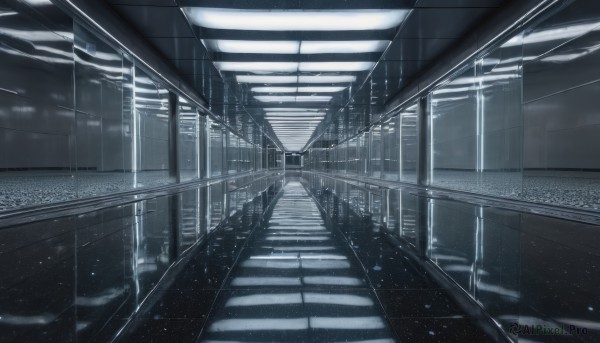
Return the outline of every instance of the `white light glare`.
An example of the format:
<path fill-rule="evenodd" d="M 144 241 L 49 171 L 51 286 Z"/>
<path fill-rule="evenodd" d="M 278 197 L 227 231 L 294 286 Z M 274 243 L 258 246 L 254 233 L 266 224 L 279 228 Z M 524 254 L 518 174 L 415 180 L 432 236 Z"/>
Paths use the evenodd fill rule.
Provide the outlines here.
<path fill-rule="evenodd" d="M 390 42 L 386 40 L 373 40 L 371 41 L 303 41 L 300 48 L 300 53 L 303 54 L 339 53 L 358 53 L 383 52 Z"/>
<path fill-rule="evenodd" d="M 338 92 L 343 90 L 347 87 L 312 87 L 306 86 L 308 87 L 255 87 L 251 88 L 251 92 L 262 93 L 289 93 L 293 92 L 306 93 L 329 93 Z"/>
<path fill-rule="evenodd" d="M 371 69 L 375 64 L 374 62 L 369 62 L 363 61 L 365 62 L 301 62 L 299 68 L 300 71 L 305 72 L 326 72 L 349 71 L 363 71 Z"/>
<path fill-rule="evenodd" d="M 331 100 L 333 96 L 255 96 L 255 99 L 261 102 L 327 102 Z"/>
<path fill-rule="evenodd" d="M 239 83 L 249 83 L 272 84 L 291 83 L 295 83 L 299 80 L 297 76 L 274 76 L 252 75 L 237 75 L 236 78 Z"/>
<path fill-rule="evenodd" d="M 298 83 L 351 83 L 356 81 L 357 77 L 352 75 L 318 75 L 314 76 L 298 76 Z"/>
<path fill-rule="evenodd" d="M 386 40 L 341 41 L 265 41 L 243 40 L 205 39 L 203 42 L 209 51 L 225 53 L 260 54 L 312 54 L 335 53 L 360 53 L 383 52 L 390 42 Z"/>
<path fill-rule="evenodd" d="M 283 112 L 291 112 L 308 111 L 312 111 L 317 112 L 322 110 L 323 109 L 313 108 L 289 108 L 291 107 L 277 108 L 272 107 L 270 108 L 263 108 L 264 111 Z"/>
<path fill-rule="evenodd" d="M 300 45 L 299 41 L 262 41 L 240 40 L 219 40 L 205 39 L 204 43 L 210 51 L 226 53 L 252 53 L 275 54 L 297 54 L 299 51 Z"/>
<path fill-rule="evenodd" d="M 214 62 L 215 66 L 222 71 L 231 71 L 254 72 L 258 73 L 263 72 L 296 72 L 298 68 L 298 62 Z"/>
<path fill-rule="evenodd" d="M 390 29 L 400 25 L 410 11 L 407 10 L 372 9 L 350 10 L 325 10 L 321 11 L 313 10 L 259 10 L 237 9 L 192 7 L 184 7 L 183 10 L 192 24 L 203 27 L 217 29 L 244 30 L 277 31 L 347 31 L 380 30 Z"/>
<path fill-rule="evenodd" d="M 289 93 L 294 92 L 294 94 L 297 90 L 297 87 L 254 87 L 250 89 L 252 92 L 261 93 Z"/>

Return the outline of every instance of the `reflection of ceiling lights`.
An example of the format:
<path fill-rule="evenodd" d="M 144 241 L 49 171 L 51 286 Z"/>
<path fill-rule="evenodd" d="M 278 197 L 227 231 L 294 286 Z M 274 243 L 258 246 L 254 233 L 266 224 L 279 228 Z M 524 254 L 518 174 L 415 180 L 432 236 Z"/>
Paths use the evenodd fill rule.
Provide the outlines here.
<path fill-rule="evenodd" d="M 242 30 L 277 31 L 344 31 L 377 30 L 391 29 L 399 25 L 409 12 L 408 10 L 372 9 L 349 10 L 259 10 L 219 8 L 184 7 L 183 10 L 191 22 L 195 25 L 208 28 L 219 29 Z"/>

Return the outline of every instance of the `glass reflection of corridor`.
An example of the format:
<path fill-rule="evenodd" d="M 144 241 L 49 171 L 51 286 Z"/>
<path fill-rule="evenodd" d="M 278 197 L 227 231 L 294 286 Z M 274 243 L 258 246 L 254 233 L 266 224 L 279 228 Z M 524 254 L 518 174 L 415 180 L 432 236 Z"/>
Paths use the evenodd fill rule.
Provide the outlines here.
<path fill-rule="evenodd" d="M 228 281 L 218 297 L 215 309 L 200 341 L 205 342 L 243 341 L 262 342 L 306 342 L 310 341 L 333 342 L 365 341 L 370 342 L 394 342 L 394 336 L 386 321 L 375 295 L 369 288 L 360 264 L 340 234 L 326 227 L 318 208 L 299 182 L 292 181 L 285 186 L 283 196 L 278 200 L 268 224 L 257 231 L 242 254 Z"/>

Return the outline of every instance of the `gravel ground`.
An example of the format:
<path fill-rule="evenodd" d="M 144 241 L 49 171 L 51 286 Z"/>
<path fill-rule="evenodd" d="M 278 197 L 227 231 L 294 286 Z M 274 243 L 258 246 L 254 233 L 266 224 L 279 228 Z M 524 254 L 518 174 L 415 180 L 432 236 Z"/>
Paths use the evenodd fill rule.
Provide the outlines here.
<path fill-rule="evenodd" d="M 535 174 L 527 172 L 524 176 L 520 173 L 504 173 L 498 172 L 481 175 L 465 172 L 443 171 L 437 171 L 434 180 L 434 185 L 438 187 L 499 196 L 532 202 L 574 207 L 596 210 L 600 210 L 600 173 L 578 172 L 535 172 Z"/>
<path fill-rule="evenodd" d="M 136 177 L 130 173 L 79 173 L 76 177 L 72 175 L 35 172 L 13 173 L 0 173 L 0 211 L 14 208 L 44 204 L 70 200 L 132 190 L 135 182 L 138 188 L 144 188 L 165 185 L 171 182 L 167 171 L 152 171 L 148 172 L 137 173 Z"/>

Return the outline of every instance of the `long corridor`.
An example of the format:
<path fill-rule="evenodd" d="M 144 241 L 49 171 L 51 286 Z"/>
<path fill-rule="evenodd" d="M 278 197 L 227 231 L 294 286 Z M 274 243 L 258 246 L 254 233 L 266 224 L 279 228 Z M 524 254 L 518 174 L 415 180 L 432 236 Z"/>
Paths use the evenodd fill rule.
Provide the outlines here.
<path fill-rule="evenodd" d="M 73 0 L 0 0 L 0 342 L 101 343 L 160 342 L 195 343 L 326 342 L 399 343 L 497 342 L 525 343 L 600 342 L 600 148 L 600 18 L 600 1 L 584 0 Z"/>

